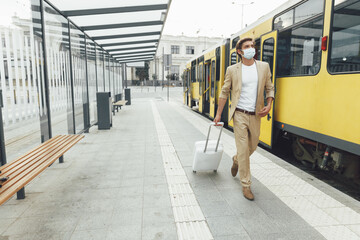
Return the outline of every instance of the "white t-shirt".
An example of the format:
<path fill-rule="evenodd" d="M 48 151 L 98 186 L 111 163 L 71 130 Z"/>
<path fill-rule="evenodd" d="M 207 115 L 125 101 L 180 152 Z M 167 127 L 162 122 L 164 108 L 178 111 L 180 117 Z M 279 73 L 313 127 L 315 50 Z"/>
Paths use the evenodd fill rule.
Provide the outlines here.
<path fill-rule="evenodd" d="M 242 65 L 242 85 L 239 102 L 238 101 L 237 108 L 252 112 L 255 112 L 256 102 L 257 97 L 258 77 L 256 65 L 254 62 L 251 66 L 247 66 L 243 64 Z"/>

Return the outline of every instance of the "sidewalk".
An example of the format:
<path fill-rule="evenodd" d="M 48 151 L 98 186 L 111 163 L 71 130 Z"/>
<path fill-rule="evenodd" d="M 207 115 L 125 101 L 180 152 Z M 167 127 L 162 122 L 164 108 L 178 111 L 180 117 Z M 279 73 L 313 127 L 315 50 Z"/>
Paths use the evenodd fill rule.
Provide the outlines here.
<path fill-rule="evenodd" d="M 170 96 L 171 102 L 166 102 L 166 89 L 157 88 L 156 94 L 151 88 L 147 93 L 138 89 L 132 90 L 132 105 L 124 107 L 113 117 L 113 129 L 100 131 L 94 126 L 83 140 L 65 155 L 65 163 L 61 164 L 55 163 L 39 177 L 26 187 L 26 199 L 19 201 L 13 198 L 0 207 L 0 239 L 160 239 L 170 240 L 197 234 L 194 228 L 203 234 L 190 239 L 220 239 L 360 239 L 360 204 L 356 201 L 259 148 L 252 157 L 253 190 L 256 201 L 250 202 L 242 196 L 241 185 L 238 177 L 234 178 L 230 175 L 231 157 L 235 150 L 233 133 L 225 129 L 222 137 L 225 147 L 225 153 L 217 173 L 193 173 L 191 168 L 192 164 L 194 142 L 205 138 L 210 121 L 180 104 L 182 98 L 181 89 L 171 89 Z"/>

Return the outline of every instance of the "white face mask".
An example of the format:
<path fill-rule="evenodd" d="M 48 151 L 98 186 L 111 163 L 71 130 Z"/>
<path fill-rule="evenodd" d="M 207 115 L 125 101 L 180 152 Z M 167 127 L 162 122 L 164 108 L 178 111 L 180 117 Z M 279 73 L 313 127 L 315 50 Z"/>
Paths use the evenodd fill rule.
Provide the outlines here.
<path fill-rule="evenodd" d="M 255 49 L 253 48 L 248 48 L 242 51 L 245 53 L 241 56 L 245 57 L 245 58 L 250 60 L 251 59 L 255 56 Z"/>

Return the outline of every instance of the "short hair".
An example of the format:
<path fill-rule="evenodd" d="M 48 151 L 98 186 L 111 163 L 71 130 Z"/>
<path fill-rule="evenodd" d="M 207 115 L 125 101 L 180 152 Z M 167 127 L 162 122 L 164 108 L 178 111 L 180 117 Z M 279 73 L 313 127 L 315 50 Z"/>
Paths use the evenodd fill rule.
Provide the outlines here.
<path fill-rule="evenodd" d="M 236 53 L 237 53 L 241 60 L 242 58 L 243 57 L 239 54 L 238 54 L 238 50 L 241 50 L 243 43 L 247 41 L 251 41 L 254 42 L 253 39 L 254 38 L 248 37 L 244 37 L 246 38 L 239 39 L 239 40 L 236 45 Z"/>

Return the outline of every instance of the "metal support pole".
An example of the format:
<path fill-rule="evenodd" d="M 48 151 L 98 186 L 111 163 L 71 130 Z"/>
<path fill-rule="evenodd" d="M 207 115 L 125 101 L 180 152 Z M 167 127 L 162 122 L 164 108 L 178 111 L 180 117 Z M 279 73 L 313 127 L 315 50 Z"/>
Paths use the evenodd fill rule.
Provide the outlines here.
<path fill-rule="evenodd" d="M 47 60 L 46 41 L 46 35 L 45 26 L 44 11 L 45 13 L 44 6 L 44 0 L 40 0 L 40 7 L 42 36 L 43 61 L 44 81 L 46 109 L 47 121 L 47 135 L 43 132 L 41 127 L 41 141 L 43 142 L 51 138 L 52 138 L 51 116 L 49 90 L 49 80 L 47 64 Z M 42 119 L 41 118 L 41 113 L 40 115 L 40 120 L 44 120 Z"/>
<path fill-rule="evenodd" d="M 0 90 L 0 147 L 1 153 L 0 158 L 1 156 L 0 162 L 0 166 L 5 165 L 7 163 L 6 156 L 5 144 L 4 135 L 4 130 L 2 114 L 3 102 L 2 90 Z"/>
<path fill-rule="evenodd" d="M 68 130 L 70 134 L 76 134 L 75 116 L 75 112 L 74 95 L 74 78 L 72 62 L 72 55 L 71 36 L 71 29 L 69 19 L 68 21 L 68 25 L 69 47 L 69 53 L 70 77 L 71 95 L 72 119 L 72 129 L 68 125 Z"/>
<path fill-rule="evenodd" d="M 164 55 L 165 57 L 164 52 L 164 46 L 163 48 L 163 59 L 162 57 L 163 61 L 161 62 L 163 62 L 162 66 L 163 64 L 163 72 L 162 79 L 163 77 L 162 82 L 162 91 L 164 87 L 165 70 L 165 64 L 164 66 L 165 62 Z"/>
<path fill-rule="evenodd" d="M 105 84 L 106 81 L 105 68 L 106 70 L 105 65 L 105 54 L 103 51 L 103 91 L 105 92 L 106 91 Z"/>
<path fill-rule="evenodd" d="M 169 69 L 168 73 L 169 73 L 168 83 L 167 86 L 168 84 L 167 91 L 167 100 L 169 103 L 169 89 L 171 74 L 171 66 L 170 64 Z"/>
<path fill-rule="evenodd" d="M 97 51 L 95 43 L 94 42 L 95 56 L 95 69 L 96 83 L 96 94 L 98 91 L 98 81 L 97 74 L 98 76 L 97 69 Z"/>
<path fill-rule="evenodd" d="M 17 200 L 25 199 L 25 191 L 24 187 L 20 189 L 17 193 Z"/>
<path fill-rule="evenodd" d="M 85 67 L 86 85 L 86 104 L 82 104 L 84 105 L 84 123 L 85 133 L 89 133 L 90 123 L 90 109 L 89 104 L 90 106 L 89 99 L 89 89 L 88 70 L 88 66 L 87 62 L 88 58 L 87 53 L 87 41 L 86 36 L 84 36 L 85 48 Z"/>

